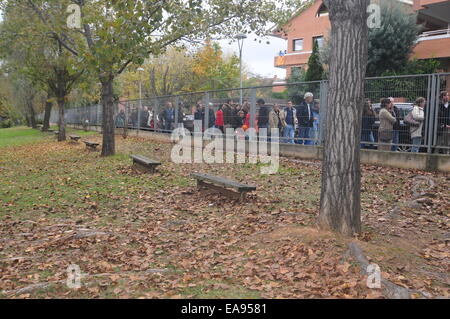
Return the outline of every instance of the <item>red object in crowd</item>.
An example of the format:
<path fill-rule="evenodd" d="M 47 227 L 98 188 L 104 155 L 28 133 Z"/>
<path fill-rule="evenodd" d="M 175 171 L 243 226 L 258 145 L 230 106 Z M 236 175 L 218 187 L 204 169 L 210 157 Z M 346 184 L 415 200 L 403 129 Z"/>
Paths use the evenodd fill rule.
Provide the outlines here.
<path fill-rule="evenodd" d="M 250 127 L 250 113 L 247 113 L 244 123 L 245 126 Z"/>
<path fill-rule="evenodd" d="M 224 119 L 223 112 L 220 108 L 216 113 L 216 121 L 215 125 L 218 127 L 223 127 L 224 125 Z"/>

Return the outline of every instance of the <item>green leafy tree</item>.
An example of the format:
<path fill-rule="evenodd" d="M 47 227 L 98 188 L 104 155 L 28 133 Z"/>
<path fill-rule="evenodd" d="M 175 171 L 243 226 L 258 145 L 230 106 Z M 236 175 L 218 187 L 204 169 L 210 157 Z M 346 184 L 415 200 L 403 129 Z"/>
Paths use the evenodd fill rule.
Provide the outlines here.
<path fill-rule="evenodd" d="M 305 81 L 318 81 L 323 79 L 324 69 L 322 65 L 318 43 L 314 40 L 313 51 L 308 61 L 308 67 L 305 76 Z"/>
<path fill-rule="evenodd" d="M 402 74 L 410 72 L 409 74 L 421 73 L 414 71 L 408 61 L 416 42 L 421 27 L 417 23 L 417 14 L 409 7 L 397 1 L 390 1 L 384 0 L 380 2 L 381 6 L 381 24 L 380 28 L 373 28 L 369 29 L 368 45 L 369 45 L 368 57 L 367 76 L 373 77 L 388 74 Z M 330 62 L 330 39 L 326 39 L 320 54 L 326 73 Z"/>
<path fill-rule="evenodd" d="M 62 44 L 56 40 L 52 34 L 44 34 L 45 24 L 37 17 L 33 15 L 29 16 L 30 9 L 23 11 L 21 7 L 14 6 L 9 3 L 4 8 L 4 20 L 1 26 L 1 42 L 3 54 L 7 62 L 18 72 L 23 74 L 38 91 L 46 91 L 47 95 L 45 112 L 46 128 L 48 129 L 48 120 L 51 107 L 50 98 L 54 97 L 58 105 L 59 113 L 59 118 L 58 123 L 59 129 L 58 140 L 63 142 L 66 138 L 65 121 L 65 106 L 69 95 L 72 89 L 80 79 L 84 72 L 84 69 L 78 67 L 77 62 L 72 54 L 63 48 Z"/>
<path fill-rule="evenodd" d="M 287 82 L 288 85 L 287 88 L 288 95 L 294 104 L 298 105 L 299 104 L 303 101 L 303 96 L 306 90 L 305 81 L 306 71 L 302 68 L 293 68 L 292 71 L 291 75 L 288 77 Z"/>
<path fill-rule="evenodd" d="M 254 31 L 258 34 L 265 34 L 267 22 L 286 17 L 288 9 L 281 6 L 279 11 L 275 2 L 270 0 L 250 1 L 209 0 L 205 1 L 165 0 L 124 0 L 120 1 L 104 0 L 73 0 L 81 9 L 81 30 L 70 30 L 65 22 L 67 5 L 71 2 L 62 0 L 47 1 L 41 0 L 4 0 L 7 2 L 33 10 L 47 27 L 46 32 L 50 33 L 65 49 L 73 54 L 95 74 L 102 86 L 103 124 L 102 157 L 115 154 L 114 119 L 114 81 L 130 64 L 141 65 L 149 55 L 158 56 L 170 46 L 184 40 L 189 41 L 208 38 L 212 35 L 232 36 L 239 32 L 249 32 Z M 83 40 L 78 39 L 81 33 Z"/>
<path fill-rule="evenodd" d="M 324 69 L 322 65 L 318 43 L 315 40 L 313 47 L 313 51 L 308 61 L 308 66 L 307 70 L 305 74 L 305 81 L 309 82 L 318 81 L 322 81 L 324 74 Z M 313 93 L 317 97 L 320 93 L 320 84 L 316 83 L 308 83 L 306 90 Z"/>
<path fill-rule="evenodd" d="M 194 54 L 192 69 L 193 74 L 192 85 L 192 91 L 197 90 L 205 91 L 208 90 L 214 90 L 238 87 L 239 85 L 239 75 L 240 71 L 239 66 L 239 59 L 236 55 L 224 56 L 222 49 L 218 43 L 208 43 Z"/>
<path fill-rule="evenodd" d="M 417 23 L 417 14 L 409 7 L 397 1 L 384 1 L 381 1 L 381 28 L 371 28 L 369 31 L 369 54 L 367 72 L 367 76 L 378 76 L 388 71 L 398 72 L 404 69 L 412 52 L 421 27 Z"/>

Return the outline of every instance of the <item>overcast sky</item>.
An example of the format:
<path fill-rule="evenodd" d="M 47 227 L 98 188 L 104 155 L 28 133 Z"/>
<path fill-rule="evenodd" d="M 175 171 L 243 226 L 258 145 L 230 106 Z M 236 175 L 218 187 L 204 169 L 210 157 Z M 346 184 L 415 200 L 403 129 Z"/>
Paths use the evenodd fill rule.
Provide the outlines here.
<path fill-rule="evenodd" d="M 276 75 L 280 78 L 285 78 L 285 69 L 277 68 L 274 67 L 274 57 L 277 56 L 280 50 L 287 50 L 287 44 L 285 40 L 273 37 L 259 38 L 255 35 L 250 35 L 245 41 L 243 51 L 243 59 L 244 63 L 248 68 L 250 72 L 267 77 L 273 77 Z M 229 43 L 231 41 L 223 40 L 219 41 L 219 42 L 225 52 L 235 52 L 239 57 L 239 51 L 237 42 Z M 258 43 L 260 39 L 262 43 Z M 266 44 L 268 40 L 270 44 Z"/>

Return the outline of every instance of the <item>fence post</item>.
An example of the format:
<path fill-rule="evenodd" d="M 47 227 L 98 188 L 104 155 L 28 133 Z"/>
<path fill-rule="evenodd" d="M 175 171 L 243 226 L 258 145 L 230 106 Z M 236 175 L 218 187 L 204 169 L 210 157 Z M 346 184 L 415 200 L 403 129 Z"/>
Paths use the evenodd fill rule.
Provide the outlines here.
<path fill-rule="evenodd" d="M 328 81 L 321 81 L 320 84 L 320 104 L 319 115 L 320 119 L 319 124 L 319 145 L 323 146 L 325 141 L 324 140 L 326 134 L 325 134 L 327 118 L 328 102 Z"/>
<path fill-rule="evenodd" d="M 441 77 L 440 73 L 435 75 L 436 79 L 435 86 L 436 88 L 434 96 L 435 100 L 434 114 L 432 118 L 433 122 L 433 129 L 432 133 L 433 135 L 432 142 L 432 146 L 439 147 L 437 139 L 438 139 L 437 134 L 438 136 L 439 122 L 439 116 L 440 96 L 440 92 L 441 88 L 440 86 L 441 82 Z M 438 154 L 439 153 L 439 149 L 437 149 Z"/>
<path fill-rule="evenodd" d="M 205 130 L 209 128 L 210 110 L 210 104 L 209 106 L 210 101 L 210 97 L 209 92 L 206 92 L 204 96 L 205 111 L 204 120 L 205 121 L 204 128 Z"/>
<path fill-rule="evenodd" d="M 180 109 L 179 102 L 179 96 L 176 96 L 175 99 L 175 108 L 174 125 L 174 129 L 178 128 L 179 126 L 179 107 Z"/>
<path fill-rule="evenodd" d="M 434 139 L 436 130 L 435 123 L 436 113 L 437 115 L 436 109 L 438 106 L 436 102 L 436 96 L 437 98 L 436 90 L 437 86 L 436 79 L 436 75 L 434 74 L 432 75 L 431 76 L 431 87 L 428 111 L 428 117 L 427 121 L 428 127 L 426 127 L 427 151 L 428 153 L 432 153 L 432 149 L 433 139 Z"/>
<path fill-rule="evenodd" d="M 160 124 L 159 111 L 159 103 L 158 98 L 155 97 L 155 101 L 154 104 L 155 106 L 153 114 L 154 127 L 154 131 L 157 132 L 163 131 L 162 130 L 162 128 L 158 125 Z"/>
<path fill-rule="evenodd" d="M 252 88 L 251 90 L 250 107 L 250 128 L 255 128 L 256 114 L 256 88 Z"/>
<path fill-rule="evenodd" d="M 139 136 L 140 129 L 141 125 L 141 118 L 142 104 L 142 100 L 140 99 L 138 104 L 137 113 L 137 134 L 135 135 Z"/>

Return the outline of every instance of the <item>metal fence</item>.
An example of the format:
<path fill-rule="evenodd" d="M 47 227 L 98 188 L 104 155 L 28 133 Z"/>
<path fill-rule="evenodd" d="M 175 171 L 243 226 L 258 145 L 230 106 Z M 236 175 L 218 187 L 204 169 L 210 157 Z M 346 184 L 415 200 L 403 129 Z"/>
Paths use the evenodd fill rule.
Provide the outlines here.
<path fill-rule="evenodd" d="M 201 121 L 203 130 L 213 127 L 223 130 L 229 128 L 246 130 L 250 128 L 280 128 L 280 142 L 310 145 L 322 145 L 328 106 L 327 98 L 328 88 L 328 81 L 317 81 L 271 86 L 201 92 L 155 97 L 138 100 L 121 101 L 116 103 L 115 118 L 116 127 L 142 131 L 153 131 L 167 133 L 178 127 L 183 127 L 192 132 L 194 131 L 194 120 Z M 433 152 L 450 153 L 449 134 L 449 112 L 440 99 L 441 91 L 450 91 L 450 73 L 435 74 L 366 78 L 365 93 L 367 101 L 363 112 L 361 136 L 361 148 L 409 152 Z M 66 111 L 66 123 L 91 126 L 100 126 L 102 121 L 102 108 L 100 104 L 87 107 L 71 108 Z M 414 125 L 406 120 L 416 101 L 421 97 L 425 98 L 426 102 L 422 116 L 418 116 Z M 387 109 L 395 120 L 386 116 L 386 112 L 381 112 L 381 99 L 391 98 L 394 104 Z M 311 92 L 313 97 L 305 101 L 306 92 Z M 240 94 L 243 94 L 243 104 L 239 106 Z M 51 116 L 52 121 L 57 121 L 57 113 Z M 274 93 L 283 89 L 286 93 Z M 292 111 L 288 105 L 290 101 L 293 106 Z M 280 109 L 280 113 L 271 111 Z"/>

